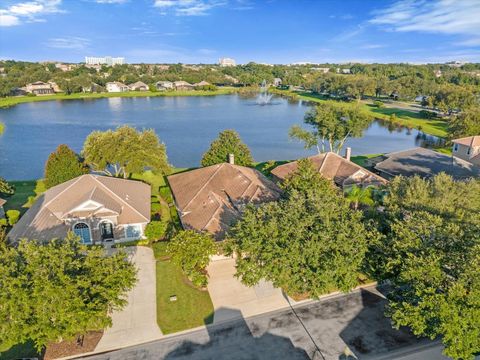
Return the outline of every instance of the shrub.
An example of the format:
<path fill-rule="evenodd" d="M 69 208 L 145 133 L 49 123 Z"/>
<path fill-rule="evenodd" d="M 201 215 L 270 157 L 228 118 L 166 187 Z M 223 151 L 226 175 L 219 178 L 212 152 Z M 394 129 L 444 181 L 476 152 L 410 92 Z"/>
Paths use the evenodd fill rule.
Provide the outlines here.
<path fill-rule="evenodd" d="M 7 220 L 6 218 L 2 218 L 1 220 L 0 218 L 0 228 L 3 227 L 7 226 L 8 225 Z"/>
<path fill-rule="evenodd" d="M 17 223 L 20 217 L 20 211 L 16 210 L 8 210 L 6 213 L 8 220 L 9 225 L 13 226 L 13 225 Z"/>
<path fill-rule="evenodd" d="M 421 110 L 419 113 L 419 115 L 423 118 L 427 119 L 431 119 L 436 118 L 437 114 L 434 112 L 426 110 Z"/>
<path fill-rule="evenodd" d="M 205 269 L 209 262 L 210 256 L 216 253 L 216 246 L 211 236 L 191 230 L 179 232 L 170 242 L 167 247 L 167 251 L 171 256 L 172 262 L 181 267 L 182 270 L 192 282 L 196 286 L 203 287 L 207 285 L 208 281 Z"/>
<path fill-rule="evenodd" d="M 381 101 L 377 101 L 379 100 L 375 101 L 374 100 L 373 105 L 378 108 L 383 108 L 385 106 L 383 102 Z"/>
<path fill-rule="evenodd" d="M 151 221 L 146 227 L 145 232 L 145 236 L 151 241 L 157 241 L 163 238 L 165 234 L 167 229 L 167 225 L 165 222 L 161 221 Z"/>
<path fill-rule="evenodd" d="M 151 214 L 156 214 L 161 213 L 161 204 L 159 203 L 152 203 L 151 206 Z"/>

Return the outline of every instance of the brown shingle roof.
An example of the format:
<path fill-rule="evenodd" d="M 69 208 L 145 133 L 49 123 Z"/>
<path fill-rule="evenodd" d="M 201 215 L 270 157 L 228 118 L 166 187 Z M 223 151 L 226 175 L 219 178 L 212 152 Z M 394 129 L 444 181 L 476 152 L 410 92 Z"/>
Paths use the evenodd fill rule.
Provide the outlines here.
<path fill-rule="evenodd" d="M 480 135 L 475 135 L 477 136 L 471 136 L 452 140 L 453 143 L 457 143 L 462 145 L 474 147 L 480 147 Z"/>
<path fill-rule="evenodd" d="M 89 211 L 85 209 L 75 209 L 89 200 L 102 204 L 101 214 L 118 214 L 118 224 L 146 223 L 150 218 L 150 202 L 151 190 L 150 186 L 141 182 L 116 178 L 87 174 L 53 187 L 40 196 L 31 208 L 22 216 L 17 224 L 12 229 L 8 235 L 9 239 L 13 241 L 22 238 L 45 240 L 65 236 L 70 228 L 64 223 L 65 219 L 75 217 L 95 217 L 100 216 L 97 209 Z"/>
<path fill-rule="evenodd" d="M 328 179 L 334 180 L 335 184 L 341 187 L 355 184 L 362 186 L 372 185 L 375 186 L 386 184 L 387 180 L 350 161 L 349 161 L 335 153 L 330 152 L 315 155 L 308 158 L 312 163 L 315 168 L 319 171 L 321 175 Z M 279 180 L 283 180 L 297 170 L 298 166 L 298 161 L 294 161 L 277 167 L 270 172 Z"/>
<path fill-rule="evenodd" d="M 255 169 L 226 163 L 223 163 L 174 175 L 168 177 L 168 181 L 172 190 L 182 223 L 185 228 L 201 231 L 207 231 L 213 234 L 217 239 L 221 239 L 232 222 L 238 218 L 244 205 L 248 203 L 259 203 L 280 198 L 281 190 L 272 182 Z"/>

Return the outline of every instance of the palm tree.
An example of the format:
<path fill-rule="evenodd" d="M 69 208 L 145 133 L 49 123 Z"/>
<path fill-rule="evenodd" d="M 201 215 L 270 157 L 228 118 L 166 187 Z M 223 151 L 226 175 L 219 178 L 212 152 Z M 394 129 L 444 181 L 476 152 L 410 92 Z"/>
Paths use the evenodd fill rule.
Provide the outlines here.
<path fill-rule="evenodd" d="M 358 209 L 359 204 L 362 204 L 370 206 L 374 204 L 374 200 L 372 198 L 372 193 L 371 188 L 362 188 L 354 184 L 351 188 L 346 191 L 346 197 L 348 201 L 352 204 L 354 209 Z"/>

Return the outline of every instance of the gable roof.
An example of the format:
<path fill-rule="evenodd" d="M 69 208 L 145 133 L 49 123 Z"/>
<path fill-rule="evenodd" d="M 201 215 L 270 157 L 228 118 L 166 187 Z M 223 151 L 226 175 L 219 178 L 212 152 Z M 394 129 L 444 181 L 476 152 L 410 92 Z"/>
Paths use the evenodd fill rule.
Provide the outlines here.
<path fill-rule="evenodd" d="M 250 168 L 227 163 L 223 163 L 169 176 L 168 179 L 183 226 L 187 229 L 194 229 L 198 231 L 207 231 L 213 234 L 217 239 L 221 239 L 234 220 L 238 219 L 244 206 L 248 203 L 255 204 L 278 199 L 282 192 L 276 185 L 257 170 Z"/>
<path fill-rule="evenodd" d="M 382 160 L 375 165 L 375 169 L 390 176 L 411 176 L 418 175 L 425 178 L 433 177 L 443 171 L 456 179 L 465 179 L 476 176 L 475 172 L 466 166 L 461 166 L 460 160 L 456 160 L 451 156 L 428 149 L 419 147 L 412 149 L 390 153 L 382 156 Z"/>
<path fill-rule="evenodd" d="M 452 140 L 453 143 L 459 144 L 472 147 L 480 147 L 480 135 L 475 135 L 477 136 L 472 136 L 456 139 Z"/>
<path fill-rule="evenodd" d="M 7 236 L 13 241 L 21 238 L 50 239 L 65 236 L 70 228 L 63 223 L 67 219 L 82 217 L 99 217 L 109 215 L 118 215 L 118 224 L 146 223 L 150 218 L 150 202 L 151 190 L 150 186 L 141 182 L 97 175 L 87 174 L 78 177 L 51 188 L 41 195 L 34 204 L 20 219 Z M 101 204 L 101 208 L 83 209 L 78 207 L 89 202 Z"/>
<path fill-rule="evenodd" d="M 319 173 L 326 178 L 334 181 L 336 185 L 341 187 L 355 184 L 363 186 L 373 185 L 376 186 L 386 184 L 387 180 L 352 162 L 333 152 L 328 152 L 315 155 L 308 158 Z M 294 161 L 289 163 L 279 166 L 272 170 L 271 174 L 280 180 L 284 180 L 298 169 L 298 161 Z"/>
<path fill-rule="evenodd" d="M 149 86 L 145 83 L 141 81 L 138 81 L 133 83 L 128 85 L 128 86 L 132 88 L 133 87 L 147 87 Z"/>

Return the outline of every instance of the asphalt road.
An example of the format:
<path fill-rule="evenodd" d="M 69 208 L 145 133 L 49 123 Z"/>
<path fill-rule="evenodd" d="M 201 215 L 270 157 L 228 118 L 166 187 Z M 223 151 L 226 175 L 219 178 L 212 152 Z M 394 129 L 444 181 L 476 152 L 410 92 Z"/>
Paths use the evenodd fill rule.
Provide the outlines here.
<path fill-rule="evenodd" d="M 358 359 L 395 358 L 401 359 L 407 353 L 409 359 L 416 359 L 415 352 L 421 352 L 425 345 L 430 348 L 436 345 L 426 341 L 417 339 L 405 329 L 397 330 L 392 329 L 390 322 L 383 314 L 386 299 L 373 288 L 335 297 L 289 309 L 210 326 L 206 328 L 156 341 L 103 354 L 87 357 L 91 360 L 182 359 L 196 360 L 211 359 L 305 359 L 324 360 L 355 359 L 344 355 L 353 353 Z M 438 359 L 439 351 L 434 351 L 435 356 L 431 359 Z M 417 359 L 429 359 L 430 357 L 421 356 Z"/>

